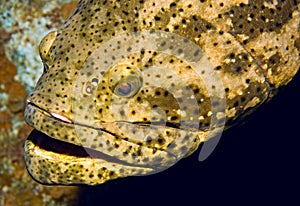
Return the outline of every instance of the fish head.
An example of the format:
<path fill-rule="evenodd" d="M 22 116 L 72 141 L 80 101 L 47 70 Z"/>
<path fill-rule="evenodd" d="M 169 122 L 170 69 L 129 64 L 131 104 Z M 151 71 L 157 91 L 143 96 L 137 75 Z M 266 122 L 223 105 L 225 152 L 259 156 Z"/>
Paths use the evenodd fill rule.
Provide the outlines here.
<path fill-rule="evenodd" d="M 25 157 L 27 166 L 31 175 L 38 181 L 44 183 L 55 184 L 98 184 L 114 178 L 135 175 L 142 175 L 155 173 L 170 167 L 182 158 L 190 154 L 198 148 L 199 144 L 207 139 L 211 124 L 212 105 L 210 92 L 207 86 L 208 81 L 212 84 L 215 80 L 204 76 L 205 72 L 211 70 L 211 66 L 208 60 L 195 44 L 173 34 L 149 31 L 122 34 L 104 43 L 85 50 L 79 46 L 83 42 L 77 42 L 73 39 L 68 41 L 67 45 L 61 44 L 66 31 L 62 31 L 49 33 L 40 43 L 40 55 L 44 65 L 44 71 L 35 89 L 28 97 L 25 118 L 26 122 L 37 130 L 27 140 L 25 146 Z"/>
<path fill-rule="evenodd" d="M 234 125 L 271 98 L 278 88 L 288 83 L 299 69 L 299 4 L 295 2 L 276 2 L 272 5 L 263 1 L 252 1 L 240 3 L 235 1 L 225 1 L 220 4 L 215 1 L 98 1 L 80 0 L 74 12 L 57 31 L 50 32 L 41 42 L 39 48 L 44 71 L 38 82 L 34 91 L 29 95 L 25 112 L 25 121 L 36 129 L 25 142 L 25 159 L 28 171 L 38 182 L 50 184 L 100 184 L 108 180 L 128 176 L 152 174 L 168 168 L 197 149 L 200 143 L 220 134 L 223 129 L 226 116 L 226 128 Z M 255 9 L 258 15 L 256 19 Z"/>

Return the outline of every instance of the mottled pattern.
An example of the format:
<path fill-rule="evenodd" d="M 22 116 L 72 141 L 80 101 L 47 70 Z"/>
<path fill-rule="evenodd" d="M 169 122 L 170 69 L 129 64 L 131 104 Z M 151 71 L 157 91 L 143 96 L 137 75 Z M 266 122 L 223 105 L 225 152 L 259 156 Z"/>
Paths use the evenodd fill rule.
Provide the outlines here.
<path fill-rule="evenodd" d="M 188 63 L 166 53 L 144 50 L 123 57 L 104 72 L 100 67 L 115 60 L 115 56 L 104 50 L 102 55 L 95 56 L 94 52 L 110 40 L 123 34 L 146 30 L 163 31 L 179 35 L 198 45 L 208 58 L 213 70 L 220 76 L 226 95 L 226 123 L 228 127 L 234 123 L 236 119 L 244 116 L 272 97 L 277 88 L 288 83 L 299 69 L 299 28 L 300 22 L 299 1 L 252 1 L 240 0 L 222 1 L 188 0 L 176 1 L 172 0 L 156 1 L 110 1 L 82 0 L 74 13 L 57 32 L 51 33 L 43 39 L 40 45 L 41 58 L 44 63 L 44 72 L 39 81 L 34 92 L 29 96 L 25 115 L 27 123 L 52 138 L 42 135 L 32 135 L 25 143 L 25 157 L 28 169 L 34 178 L 43 183 L 74 184 L 99 184 L 111 179 L 133 175 L 151 174 L 167 168 L 194 151 L 200 143 L 207 140 L 211 127 L 212 107 L 218 107 L 222 99 L 212 100 L 206 87 L 206 82 L 198 76 Z M 161 41 L 160 48 L 164 51 L 176 48 L 179 57 L 186 49 Z M 203 55 L 201 51 L 191 50 L 195 57 Z M 155 71 L 154 67 L 166 68 L 167 72 Z M 127 44 L 125 40 L 117 45 L 116 50 Z M 156 82 L 168 85 L 168 88 L 156 86 Z M 129 91 L 127 81 L 120 84 L 124 79 L 131 82 Z M 192 104 L 193 101 L 197 103 L 196 109 Z M 48 147 L 49 143 L 58 147 Z M 202 70 L 203 75 L 210 71 Z M 128 46 L 127 51 L 135 49 Z M 87 148 L 84 153 L 81 146 Z"/>

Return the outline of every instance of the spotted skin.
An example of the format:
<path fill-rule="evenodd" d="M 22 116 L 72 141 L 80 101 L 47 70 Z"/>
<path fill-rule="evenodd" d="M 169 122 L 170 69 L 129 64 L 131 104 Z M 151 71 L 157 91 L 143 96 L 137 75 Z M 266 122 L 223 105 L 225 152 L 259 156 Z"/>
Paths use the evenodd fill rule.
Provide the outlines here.
<path fill-rule="evenodd" d="M 142 50 L 119 59 L 118 64 L 107 72 L 100 73 L 101 81 L 82 67 L 97 69 L 95 62 L 86 63 L 95 50 L 111 39 L 123 34 L 146 30 L 157 30 L 176 34 L 186 38 L 199 46 L 207 56 L 215 71 L 221 78 L 226 96 L 226 128 L 271 98 L 278 88 L 289 83 L 298 70 L 300 62 L 299 34 L 300 16 L 300 2 L 295 0 L 276 1 L 240 0 L 221 1 L 197 0 L 166 0 L 162 1 L 146 0 L 111 1 L 81 0 L 72 16 L 68 18 L 58 31 L 48 34 L 40 44 L 40 55 L 44 65 L 44 72 L 28 99 L 25 115 L 26 122 L 44 134 L 38 133 L 29 137 L 25 144 L 25 160 L 29 172 L 37 181 L 47 184 L 100 184 L 109 180 L 121 177 L 151 174 L 170 167 L 182 158 L 194 152 L 202 142 L 207 140 L 211 118 L 211 106 L 219 103 L 212 102 L 204 82 L 195 73 L 186 62 L 164 53 Z M 188 124 L 179 128 L 186 118 L 196 119 L 199 124 L 196 129 Z M 164 75 L 149 69 L 155 65 L 167 69 L 171 75 Z M 118 87 L 118 78 L 131 75 L 131 86 L 125 83 Z M 153 82 L 169 82 L 169 89 L 153 86 Z M 182 111 L 194 110 L 189 117 L 185 117 Z M 142 87 L 130 94 L 132 85 Z M 77 84 L 80 78 L 86 79 L 88 83 Z M 192 107 L 191 100 L 196 99 L 198 107 Z M 116 95 L 116 91 L 120 93 L 129 96 L 125 98 Z M 177 96 L 172 93 L 176 88 L 180 88 Z M 125 104 L 131 105 L 127 109 L 123 109 Z M 149 78 L 139 79 L 140 75 Z M 111 58 L 108 53 L 104 58 Z M 188 95 L 193 92 L 193 99 Z M 86 153 L 81 151 L 84 146 Z"/>

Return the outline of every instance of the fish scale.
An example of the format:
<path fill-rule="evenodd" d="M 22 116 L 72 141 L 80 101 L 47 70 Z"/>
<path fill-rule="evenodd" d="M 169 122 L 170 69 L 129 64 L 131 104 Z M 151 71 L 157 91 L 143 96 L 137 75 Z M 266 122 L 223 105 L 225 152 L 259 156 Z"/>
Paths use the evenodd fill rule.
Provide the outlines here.
<path fill-rule="evenodd" d="M 25 115 L 26 122 L 36 129 L 25 142 L 25 161 L 29 172 L 36 181 L 49 184 L 100 184 L 109 180 L 127 176 L 153 174 L 168 168 L 197 149 L 200 143 L 219 136 L 222 131 L 238 123 L 258 107 L 272 98 L 279 87 L 287 85 L 299 69 L 299 28 L 300 22 L 299 1 L 275 1 L 249 0 L 222 1 L 171 0 L 159 1 L 151 0 L 137 1 L 133 0 L 119 1 L 81 0 L 74 12 L 58 30 L 47 35 L 40 43 L 40 55 L 44 65 L 44 72 L 38 82 L 34 91 L 29 95 Z"/>

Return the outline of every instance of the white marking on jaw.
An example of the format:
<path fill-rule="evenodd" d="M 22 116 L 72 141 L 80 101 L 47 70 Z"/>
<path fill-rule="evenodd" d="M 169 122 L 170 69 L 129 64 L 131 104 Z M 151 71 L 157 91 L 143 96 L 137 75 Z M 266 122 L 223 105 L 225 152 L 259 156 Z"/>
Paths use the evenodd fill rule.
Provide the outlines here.
<path fill-rule="evenodd" d="M 50 113 L 52 116 L 64 122 L 70 123 L 74 123 L 72 121 L 65 117 L 59 114 L 54 113 Z"/>

